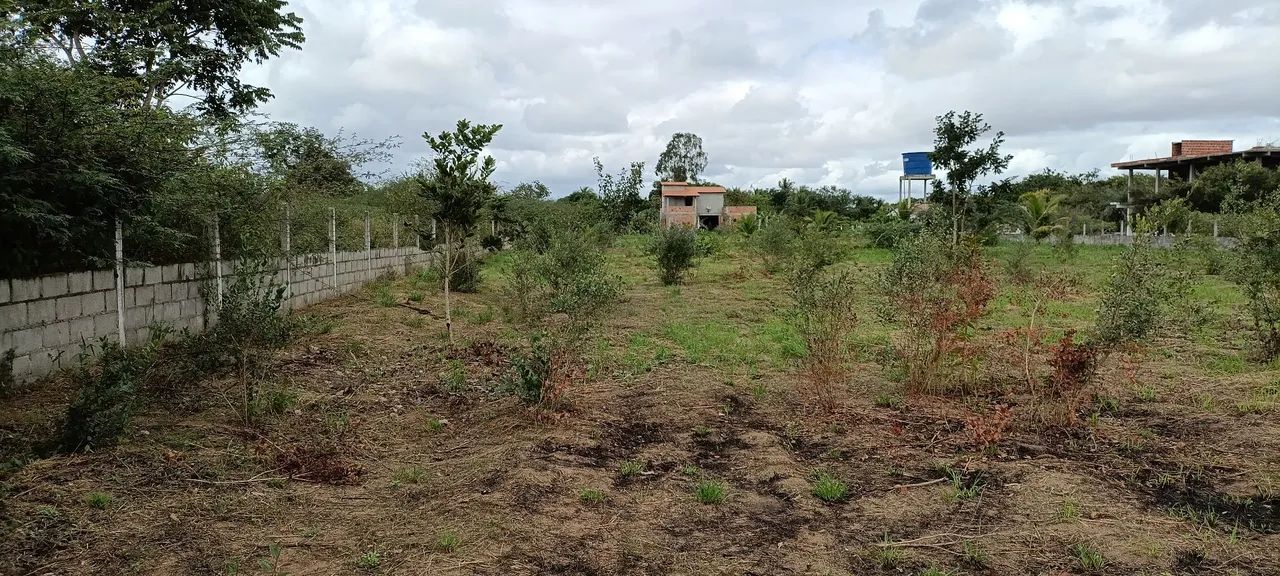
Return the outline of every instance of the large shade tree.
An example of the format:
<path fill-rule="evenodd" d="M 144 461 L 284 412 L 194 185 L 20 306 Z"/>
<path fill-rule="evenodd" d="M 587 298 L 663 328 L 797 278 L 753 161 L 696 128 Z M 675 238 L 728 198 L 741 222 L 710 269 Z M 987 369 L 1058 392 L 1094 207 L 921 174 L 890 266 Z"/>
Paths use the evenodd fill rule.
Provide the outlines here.
<path fill-rule="evenodd" d="M 133 100 L 146 109 L 159 107 L 177 95 L 193 98 L 199 111 L 220 117 L 249 110 L 272 96 L 268 89 L 244 83 L 239 73 L 246 64 L 262 62 L 288 48 L 298 48 L 304 40 L 300 18 L 293 12 L 284 12 L 285 0 L 14 0 L 4 15 L 19 22 L 25 35 L 71 64 L 78 64 L 131 83 Z"/>
<path fill-rule="evenodd" d="M 655 165 L 655 172 L 661 181 L 692 182 L 698 182 L 699 175 L 706 169 L 708 158 L 702 147 L 703 143 L 700 137 L 692 133 L 676 133 L 672 137 Z"/>

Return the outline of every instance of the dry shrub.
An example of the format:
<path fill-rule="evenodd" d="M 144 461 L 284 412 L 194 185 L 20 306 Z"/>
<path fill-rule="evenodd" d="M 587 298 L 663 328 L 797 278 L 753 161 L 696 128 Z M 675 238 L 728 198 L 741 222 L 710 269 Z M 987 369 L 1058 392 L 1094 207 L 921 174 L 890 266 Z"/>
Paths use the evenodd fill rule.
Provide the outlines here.
<path fill-rule="evenodd" d="M 903 367 L 908 391 L 920 393 L 945 393 L 957 388 L 971 389 L 977 380 L 977 373 L 986 356 L 985 348 L 971 339 L 977 322 L 986 315 L 990 303 L 996 295 L 996 288 L 989 269 L 975 244 L 948 248 L 938 239 L 923 235 L 905 243 L 895 254 L 893 262 L 881 279 L 882 291 L 891 303 L 885 309 L 890 317 L 904 325 L 906 331 L 898 338 L 897 351 Z"/>
<path fill-rule="evenodd" d="M 319 447 L 295 445 L 287 447 L 276 456 L 276 466 L 291 479 L 337 485 L 357 485 L 364 472 L 362 467 L 345 459 L 340 452 L 329 447 Z"/>
<path fill-rule="evenodd" d="M 543 334 L 536 334 L 531 337 L 529 351 L 517 351 L 510 359 L 511 370 L 504 381 L 508 389 L 528 404 L 549 410 L 561 409 L 565 404 L 565 395 L 571 384 L 586 380 L 585 364 L 563 339 Z"/>
<path fill-rule="evenodd" d="M 858 321 L 855 308 L 858 285 L 851 271 L 823 271 L 812 266 L 802 265 L 792 272 L 791 291 L 793 302 L 792 319 L 806 346 L 806 354 L 803 361 L 801 392 L 821 409 L 830 412 L 837 408 L 841 388 L 850 380 L 852 359 L 850 339 Z"/>
<path fill-rule="evenodd" d="M 1006 431 L 1013 421 L 1013 411 L 1007 404 L 1000 404 L 993 407 L 991 411 L 985 414 L 978 414 L 970 416 L 966 419 L 966 429 L 974 446 L 982 450 L 986 450 L 1002 441 Z"/>
<path fill-rule="evenodd" d="M 1092 395 L 1091 383 L 1102 355 L 1100 348 L 1093 344 L 1075 341 L 1075 331 L 1068 331 L 1056 344 L 1050 347 L 1050 355 L 1048 362 L 1051 372 L 1046 386 L 1039 396 L 1042 418 L 1059 424 L 1074 425 L 1078 422 L 1077 413 Z"/>

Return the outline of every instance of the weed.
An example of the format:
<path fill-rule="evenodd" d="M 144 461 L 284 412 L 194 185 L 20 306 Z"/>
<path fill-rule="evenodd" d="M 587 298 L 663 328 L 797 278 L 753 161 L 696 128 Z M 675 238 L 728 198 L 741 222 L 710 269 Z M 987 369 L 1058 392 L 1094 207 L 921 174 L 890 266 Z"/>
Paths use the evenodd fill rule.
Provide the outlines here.
<path fill-rule="evenodd" d="M 692 477 L 696 477 L 701 475 L 702 471 L 697 465 L 688 464 L 681 467 L 681 473 L 686 476 Z"/>
<path fill-rule="evenodd" d="M 966 428 L 974 445 L 980 449 L 986 450 L 996 445 L 1003 439 L 1006 430 L 1012 422 L 1013 416 L 1011 408 L 1004 404 L 998 404 L 989 413 L 969 416 L 966 420 Z"/>
<path fill-rule="evenodd" d="M 579 500 L 584 503 L 594 505 L 604 503 L 606 496 L 603 491 L 596 489 L 584 489 L 579 492 Z"/>
<path fill-rule="evenodd" d="M 297 393 L 285 388 L 275 387 L 269 387 L 260 391 L 255 397 L 250 409 L 254 416 L 277 416 L 285 413 L 297 404 L 298 398 Z"/>
<path fill-rule="evenodd" d="M 645 467 L 644 461 L 636 460 L 628 460 L 621 463 L 618 470 L 618 476 L 623 479 L 627 479 L 640 474 L 644 471 Z"/>
<path fill-rule="evenodd" d="M 964 540 L 962 543 L 962 556 L 965 563 L 975 567 L 985 567 L 989 561 L 989 556 L 985 549 L 974 540 Z"/>
<path fill-rule="evenodd" d="M 376 550 L 370 550 L 359 556 L 357 560 L 357 566 L 362 569 L 368 571 L 376 570 L 382 564 L 382 555 Z"/>
<path fill-rule="evenodd" d="M 397 305 L 396 300 L 391 290 L 391 286 L 386 283 L 380 283 L 374 287 L 374 300 L 380 307 L 393 307 Z"/>
<path fill-rule="evenodd" d="M 274 575 L 279 573 L 280 559 L 282 551 L 281 547 L 276 543 L 272 543 L 268 545 L 268 558 L 263 558 L 258 560 L 258 565 L 261 570 L 269 572 Z"/>
<path fill-rule="evenodd" d="M 904 404 L 900 397 L 886 393 L 880 393 L 875 397 L 874 402 L 875 406 L 883 408 L 893 409 L 897 410 L 902 408 Z"/>
<path fill-rule="evenodd" d="M 113 503 L 113 497 L 108 493 L 97 491 L 89 493 L 85 497 L 85 503 L 92 508 L 102 510 L 106 509 Z"/>
<path fill-rule="evenodd" d="M 1147 385 L 1149 386 L 1144 386 L 1138 389 L 1136 394 L 1139 401 L 1146 402 L 1154 402 L 1158 400 L 1158 392 L 1154 387 Z"/>
<path fill-rule="evenodd" d="M 16 353 L 13 349 L 9 349 L 0 354 L 0 398 L 4 398 L 13 392 L 16 387 L 16 381 L 13 369 L 13 364 L 16 357 Z"/>
<path fill-rule="evenodd" d="M 413 290 L 408 293 L 407 298 L 410 302 L 418 303 L 422 302 L 425 298 L 424 292 L 417 290 Z"/>
<path fill-rule="evenodd" d="M 904 549 L 894 544 L 887 533 L 883 537 L 881 543 L 872 551 L 872 561 L 881 569 L 885 570 L 894 568 L 902 564 L 906 557 L 906 553 Z"/>
<path fill-rule="evenodd" d="M 510 359 L 511 370 L 505 377 L 505 387 L 510 390 L 527 403 L 546 409 L 555 409 L 561 406 L 570 384 L 584 380 L 586 376 L 585 368 L 574 358 L 566 341 L 541 333 L 532 335 L 528 352 L 515 352 Z"/>
<path fill-rule="evenodd" d="M 832 503 L 843 501 L 847 495 L 847 488 L 846 484 L 833 476 L 825 472 L 819 472 L 815 475 L 812 490 L 813 495 L 825 502 Z"/>
<path fill-rule="evenodd" d="M 1085 571 L 1096 571 L 1101 569 L 1106 566 L 1107 562 L 1105 558 L 1093 545 L 1086 543 L 1077 543 L 1072 545 L 1068 548 L 1068 552 L 1076 561 L 1079 567 Z"/>
<path fill-rule="evenodd" d="M 437 433 L 441 431 L 445 428 L 447 422 L 444 420 L 436 418 L 429 418 L 427 421 L 427 430 L 433 433 Z"/>
<path fill-rule="evenodd" d="M 426 471 L 422 468 L 418 466 L 411 466 L 396 471 L 393 475 L 393 481 L 399 484 L 404 484 L 417 485 L 424 481 L 426 477 Z"/>
<path fill-rule="evenodd" d="M 444 530 L 437 535 L 435 545 L 435 549 L 440 552 L 447 553 L 455 552 L 461 546 L 461 541 L 460 537 L 455 531 L 449 530 Z"/>
<path fill-rule="evenodd" d="M 804 341 L 807 353 L 803 361 L 804 392 L 822 409 L 830 412 L 835 410 L 840 390 L 849 381 L 852 356 L 848 342 L 857 324 L 856 305 L 859 288 L 852 271 L 826 272 L 814 267 L 798 266 L 791 273 L 792 321 Z"/>
<path fill-rule="evenodd" d="M 953 572 L 936 567 L 931 567 L 922 571 L 919 576 L 952 576 Z"/>
<path fill-rule="evenodd" d="M 699 425 L 694 428 L 693 434 L 697 437 L 705 437 L 709 436 L 712 432 L 711 428 L 705 425 Z"/>
<path fill-rule="evenodd" d="M 1081 516 L 1081 508 L 1079 502 L 1073 499 L 1068 499 L 1063 502 L 1055 513 L 1055 519 L 1059 522 L 1070 522 L 1076 520 Z"/>
<path fill-rule="evenodd" d="M 768 386 L 763 382 L 757 382 L 752 386 L 751 391 L 752 396 L 755 400 L 760 401 L 765 399 L 768 393 Z"/>
<path fill-rule="evenodd" d="M 1052 370 L 1047 387 L 1043 391 L 1042 400 L 1058 402 L 1051 410 L 1042 411 L 1042 415 L 1050 420 L 1069 425 L 1078 423 L 1078 413 L 1091 395 L 1089 387 L 1099 361 L 1101 350 L 1092 344 L 1075 342 L 1075 331 L 1068 331 L 1050 350 L 1049 364 Z"/>
<path fill-rule="evenodd" d="M 459 394 L 465 391 L 467 385 L 465 368 L 460 360 L 455 359 L 449 361 L 448 370 L 442 378 L 441 381 L 443 388 L 448 392 L 454 394 Z"/>
<path fill-rule="evenodd" d="M 963 473 L 953 468 L 945 467 L 945 471 L 949 485 L 946 494 L 947 499 L 952 502 L 959 502 L 973 499 L 980 495 L 982 487 L 982 481 L 975 479 L 966 479 Z"/>
<path fill-rule="evenodd" d="M 723 503 L 727 498 L 727 490 L 724 484 L 718 481 L 710 480 L 705 480 L 698 483 L 695 488 L 695 496 L 698 502 L 707 505 L 717 505 Z"/>

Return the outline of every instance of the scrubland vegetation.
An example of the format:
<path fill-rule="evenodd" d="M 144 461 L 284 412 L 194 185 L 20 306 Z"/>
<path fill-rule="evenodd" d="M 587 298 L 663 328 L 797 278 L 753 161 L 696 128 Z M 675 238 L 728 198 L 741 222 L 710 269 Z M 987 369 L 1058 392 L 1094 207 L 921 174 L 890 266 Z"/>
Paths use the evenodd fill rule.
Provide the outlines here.
<path fill-rule="evenodd" d="M 114 220 L 129 222 L 129 262 L 169 263 L 205 259 L 214 225 L 238 271 L 201 334 L 155 327 L 146 343 L 86 342 L 77 367 L 31 383 L 13 377 L 13 353 L 0 350 L 0 572 L 7 574 L 1276 574 L 1280 553 L 1280 173 L 1251 164 L 1223 165 L 1154 195 L 1139 178 L 1132 246 L 1077 245 L 1077 228 L 1114 229 L 1122 216 L 1111 204 L 1129 196 L 1118 178 L 1050 173 L 1001 180 L 1008 158 L 980 114 L 948 113 L 938 117 L 934 162 L 949 170 L 925 206 L 893 205 L 843 189 L 783 182 L 766 189 L 728 189 L 727 203 L 756 206 L 760 214 L 716 232 L 661 228 L 641 161 L 613 173 L 596 159 L 597 184 L 557 198 L 538 181 L 499 190 L 486 146 L 502 137 L 501 126 L 458 122 L 452 131 L 423 133 L 425 161 L 412 173 L 390 178 L 363 172 L 398 145 L 291 125 L 250 123 L 252 109 L 270 94 L 235 80 L 241 65 L 301 44 L 300 20 L 274 1 L 236 0 L 207 11 L 104 3 L 70 15 L 31 1 L 8 7 L 0 37 L 0 229 L 5 275 L 28 276 L 110 263 Z M 281 214 L 294 214 L 299 253 L 324 250 L 331 207 L 342 248 L 350 248 L 367 211 L 385 218 L 373 238 L 402 227 L 435 254 L 435 265 L 290 314 L 282 312 L 283 289 L 260 271 L 276 249 Z M 655 179 L 700 182 L 708 162 L 700 137 L 676 133 L 656 164 Z M 194 107 L 178 109 L 166 99 L 191 85 L 205 93 Z M 1206 235 L 1209 220 L 1221 221 L 1229 247 Z M 145 42 L 121 30 L 156 30 Z"/>

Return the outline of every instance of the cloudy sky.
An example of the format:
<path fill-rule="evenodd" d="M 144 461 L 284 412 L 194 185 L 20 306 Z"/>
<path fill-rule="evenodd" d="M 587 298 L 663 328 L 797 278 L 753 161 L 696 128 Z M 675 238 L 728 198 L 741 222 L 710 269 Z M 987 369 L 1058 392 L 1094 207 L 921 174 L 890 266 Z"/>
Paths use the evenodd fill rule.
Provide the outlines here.
<path fill-rule="evenodd" d="M 496 179 L 504 187 L 538 178 L 559 196 L 594 182 L 593 155 L 614 172 L 630 161 L 646 161 L 647 176 L 672 132 L 698 133 L 711 160 L 705 178 L 730 186 L 767 186 L 784 177 L 806 184 L 832 184 L 884 198 L 896 194 L 901 152 L 930 149 L 934 117 L 951 109 L 981 111 L 995 128 L 1005 131 L 1014 175 L 1050 168 L 1075 172 L 1107 168 L 1113 161 L 1167 155 L 1169 142 L 1181 138 L 1234 138 L 1238 149 L 1280 139 L 1280 3 L 1275 0 L 698 0 L 293 0 L 290 7 L 305 19 L 306 46 L 245 72 L 245 80 L 271 88 L 277 97 L 264 110 L 274 118 L 378 138 L 397 134 L 404 140 L 393 170 L 402 171 L 428 152 L 420 134 L 448 129 L 459 118 L 504 125 L 490 152 L 500 161 Z"/>

